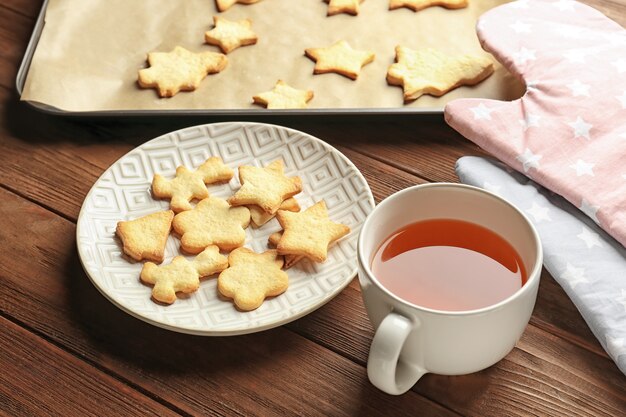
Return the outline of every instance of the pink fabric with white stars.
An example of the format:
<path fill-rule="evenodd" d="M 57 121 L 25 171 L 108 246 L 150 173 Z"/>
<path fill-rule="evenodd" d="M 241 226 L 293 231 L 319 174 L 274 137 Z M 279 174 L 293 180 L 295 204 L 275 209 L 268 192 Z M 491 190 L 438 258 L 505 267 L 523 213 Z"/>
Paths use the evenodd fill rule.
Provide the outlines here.
<path fill-rule="evenodd" d="M 445 117 L 448 124 L 465 136 L 512 167 L 565 198 L 578 207 L 626 247 L 626 30 L 593 8 L 574 1 L 519 0 L 493 9 L 481 16 L 477 25 L 477 33 L 483 47 L 514 74 L 525 81 L 527 92 L 522 98 L 511 102 L 476 99 L 454 100 L 446 106 Z"/>

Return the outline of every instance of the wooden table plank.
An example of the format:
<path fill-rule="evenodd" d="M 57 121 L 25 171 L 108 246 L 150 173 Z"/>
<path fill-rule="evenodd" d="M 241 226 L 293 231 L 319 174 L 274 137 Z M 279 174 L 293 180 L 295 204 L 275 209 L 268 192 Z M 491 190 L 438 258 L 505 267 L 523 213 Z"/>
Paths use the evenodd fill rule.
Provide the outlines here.
<path fill-rule="evenodd" d="M 83 272 L 75 250 L 75 225 L 45 209 L 0 188 L 0 241 L 14 241 L 11 257 L 0 263 L 0 311 L 81 358 L 96 363 L 112 375 L 160 398 L 178 409 L 191 414 L 252 415 L 256 414 L 273 415 L 383 415 L 422 411 L 431 415 L 447 416 L 455 414 L 415 393 L 399 398 L 388 396 L 374 388 L 368 381 L 364 369 L 359 365 L 283 328 L 246 336 L 213 338 L 178 334 L 149 325 L 127 315 L 107 301 L 93 286 Z M 30 239 L 17 239 L 21 235 L 29 235 Z M 37 260 L 27 264 L 22 259 Z"/>
<path fill-rule="evenodd" d="M 106 404 L 108 415 L 133 416 L 163 416 L 178 415 L 174 411 L 143 395 L 112 377 L 0 316 L 0 369 L 0 411 L 12 416 L 55 415 L 102 415 L 102 405 Z"/>

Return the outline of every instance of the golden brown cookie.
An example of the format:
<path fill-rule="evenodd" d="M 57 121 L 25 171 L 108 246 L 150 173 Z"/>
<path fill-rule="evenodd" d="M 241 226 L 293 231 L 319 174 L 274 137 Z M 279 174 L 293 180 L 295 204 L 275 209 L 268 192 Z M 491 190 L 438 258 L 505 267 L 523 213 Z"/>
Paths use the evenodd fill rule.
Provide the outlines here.
<path fill-rule="evenodd" d="M 307 108 L 307 102 L 313 98 L 314 94 L 312 90 L 301 90 L 291 87 L 282 80 L 278 80 L 274 88 L 270 91 L 264 92 L 252 97 L 255 104 L 265 105 L 267 109 L 290 109 Z"/>
<path fill-rule="evenodd" d="M 288 269 L 292 266 L 301 261 L 301 260 L 307 258 L 303 255 L 283 255 L 284 263 L 283 268 Z M 282 236 L 282 231 L 276 232 L 270 235 L 268 239 L 268 244 L 272 247 L 276 247 Z"/>
<path fill-rule="evenodd" d="M 191 91 L 196 89 L 204 78 L 209 74 L 218 73 L 226 67 L 227 59 L 225 55 L 214 52 L 203 52 L 195 53 L 177 45 L 173 51 L 167 53 L 161 52 L 152 52 L 148 54 L 149 68 L 139 70 L 138 79 L 139 85 L 144 88 L 156 88 L 160 97 L 172 97 L 180 91 Z"/>
<path fill-rule="evenodd" d="M 361 69 L 365 65 L 372 62 L 376 55 L 370 51 L 364 51 L 354 50 L 347 42 L 342 40 L 337 42 L 331 46 L 326 48 L 309 48 L 305 50 L 306 56 L 315 61 L 314 74 L 321 74 L 333 72 L 340 74 L 352 79 L 357 79 Z"/>
<path fill-rule="evenodd" d="M 216 3 L 217 7 L 220 12 L 224 11 L 228 9 L 232 6 L 237 3 L 247 5 L 255 3 L 261 0 L 216 0 Z"/>
<path fill-rule="evenodd" d="M 166 242 L 170 231 L 174 212 L 169 210 L 147 215 L 131 221 L 121 221 L 117 223 L 116 233 L 123 243 L 123 251 L 129 256 L 137 261 L 146 260 L 150 260 L 159 263 L 163 261 Z"/>
<path fill-rule="evenodd" d="M 286 272 L 282 270 L 283 260 L 278 255 L 276 250 L 271 250 L 258 254 L 247 248 L 239 248 L 230 253 L 228 260 L 230 266 L 218 276 L 218 290 L 224 296 L 232 299 L 238 308 L 245 311 L 253 310 L 261 306 L 266 297 L 279 295 L 288 288 L 288 277 Z"/>
<path fill-rule="evenodd" d="M 252 21 L 248 19 L 233 21 L 228 20 L 219 16 L 214 16 L 214 28 L 205 33 L 205 41 L 209 44 L 219 46 L 226 55 L 238 47 L 256 44 L 258 39 L 257 35 L 251 30 Z"/>
<path fill-rule="evenodd" d="M 168 304 L 172 304 L 177 299 L 176 292 L 190 293 L 195 291 L 199 288 L 200 278 L 214 274 L 222 271 L 228 267 L 228 259 L 224 256 L 220 254 L 217 246 L 209 246 L 203 251 L 193 260 L 189 261 L 183 256 L 176 256 L 170 264 L 163 266 L 158 266 L 152 262 L 148 262 L 143 265 L 140 277 L 141 281 L 147 284 L 154 285 L 152 295 L 155 300 Z"/>
<path fill-rule="evenodd" d="M 242 185 L 240 189 L 229 199 L 229 203 L 234 206 L 245 205 L 257 205 L 270 214 L 276 213 L 283 201 L 302 191 L 301 181 L 299 177 L 288 177 L 284 175 L 284 165 L 282 160 L 277 160 L 262 168 L 251 166 L 239 166 L 239 178 Z"/>
<path fill-rule="evenodd" d="M 210 157 L 195 171 L 191 171 L 183 166 L 179 166 L 176 171 L 176 177 L 171 180 L 166 179 L 159 174 L 155 174 L 153 179 L 152 186 L 153 195 L 158 198 L 171 198 L 170 206 L 172 210 L 177 213 L 183 211 L 192 209 L 190 202 L 193 198 L 199 200 L 206 198 L 209 194 L 205 184 L 227 181 L 231 179 L 234 174 L 233 170 L 224 164 L 221 158 L 217 157 Z"/>
<path fill-rule="evenodd" d="M 250 209 L 251 220 L 254 226 L 259 227 L 263 225 L 276 216 L 273 214 L 268 213 L 258 206 L 254 205 L 246 206 Z M 280 204 L 279 210 L 285 210 L 295 212 L 300 211 L 300 206 L 296 199 L 292 197 L 285 200 Z"/>
<path fill-rule="evenodd" d="M 281 238 L 277 245 L 278 254 L 287 255 L 302 255 L 307 257 L 316 262 L 324 262 L 327 257 L 327 251 L 330 243 L 335 241 L 349 233 L 350 229 L 348 226 L 330 221 L 325 202 L 322 200 L 300 213 L 296 213 L 279 210 L 277 214 L 277 218 L 284 230 Z"/>
<path fill-rule="evenodd" d="M 359 11 L 359 7 L 363 0 L 325 0 L 328 4 L 327 15 L 330 16 L 342 13 L 345 13 L 353 15 L 357 15 Z"/>
<path fill-rule="evenodd" d="M 246 237 L 245 230 L 250 221 L 250 213 L 247 207 L 232 207 L 224 200 L 217 197 L 212 196 L 200 201 L 194 209 L 182 212 L 176 215 L 172 223 L 174 230 L 181 235 L 181 248 L 188 253 L 197 254 L 210 245 L 216 245 L 222 250 L 227 251 L 243 245 Z"/>
<path fill-rule="evenodd" d="M 411 9 L 414 11 L 418 11 L 428 7 L 435 6 L 441 6 L 450 9 L 455 9 L 464 8 L 468 6 L 468 0 L 390 0 L 389 5 L 389 9 L 392 10 L 404 7 Z"/>
<path fill-rule="evenodd" d="M 408 102 L 416 99 L 425 94 L 440 96 L 453 89 L 463 85 L 473 85 L 479 83 L 493 73 L 493 64 L 489 59 L 479 56 L 466 55 L 450 56 L 434 49 L 413 50 L 402 46 L 396 46 L 396 63 L 391 65 L 388 70 L 387 77 L 388 84 L 404 86 L 404 101 Z"/>

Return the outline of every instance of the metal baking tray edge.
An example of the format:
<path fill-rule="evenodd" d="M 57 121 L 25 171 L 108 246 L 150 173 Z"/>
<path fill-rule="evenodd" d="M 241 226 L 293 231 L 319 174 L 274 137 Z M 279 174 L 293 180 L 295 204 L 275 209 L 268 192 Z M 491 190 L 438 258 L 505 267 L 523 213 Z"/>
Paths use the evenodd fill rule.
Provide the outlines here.
<path fill-rule="evenodd" d="M 149 116 L 217 116 L 221 115 L 228 116 L 269 116 L 292 115 L 351 115 L 366 114 L 370 115 L 431 114 L 443 114 L 443 108 L 363 108 L 293 109 L 278 110 L 254 109 L 196 109 L 142 110 L 138 109 L 128 110 L 75 111 L 67 111 L 38 102 L 24 101 L 37 110 L 51 115 L 90 117 Z M 45 17 L 49 0 L 44 0 L 34 28 L 16 77 L 16 88 L 19 95 L 21 97 L 30 65 L 45 24 Z"/>

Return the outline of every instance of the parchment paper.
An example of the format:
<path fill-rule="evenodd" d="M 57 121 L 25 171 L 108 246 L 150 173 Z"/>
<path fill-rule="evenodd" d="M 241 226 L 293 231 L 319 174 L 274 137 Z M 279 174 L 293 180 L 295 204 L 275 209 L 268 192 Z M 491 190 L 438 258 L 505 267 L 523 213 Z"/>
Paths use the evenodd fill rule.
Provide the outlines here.
<path fill-rule="evenodd" d="M 214 0 L 50 0 L 45 19 L 45 26 L 33 58 L 21 98 L 69 111 L 200 109 L 264 109 L 252 103 L 252 95 L 272 89 L 278 78 L 297 88 L 314 90 L 315 95 L 308 108 L 442 108 L 447 101 L 461 97 L 482 97 L 508 100 L 521 97 L 524 86 L 498 64 L 493 75 L 477 86 L 459 88 L 439 98 L 423 96 L 411 104 L 403 104 L 401 87 L 387 85 L 386 70 L 394 62 L 395 46 L 400 44 L 411 48 L 434 47 L 449 53 L 471 53 L 488 55 L 481 49 L 475 33 L 475 23 L 479 14 L 503 2 L 496 0 L 470 0 L 469 8 L 456 10 L 433 7 L 416 13 L 408 9 L 388 11 L 388 0 L 364 0 L 358 16 L 340 15 L 327 17 L 327 4 L 321 0 L 265 0 L 252 5 L 236 5 L 220 15 L 232 20 L 251 18 L 259 40 L 257 45 L 240 48 L 228 54 L 229 63 L 224 71 L 216 75 L 209 75 L 195 92 L 182 92 L 170 99 L 159 99 L 154 89 L 142 89 L 137 86 L 137 70 L 146 67 L 146 54 L 151 51 L 171 51 L 177 44 L 193 51 L 220 50 L 204 43 L 204 33 L 213 27 L 213 17 L 217 12 Z M 341 39 L 348 41 L 354 49 L 369 49 L 376 53 L 376 60 L 363 68 L 357 81 L 336 74 L 312 75 L 314 62 L 304 56 L 304 48 L 328 46 Z"/>

